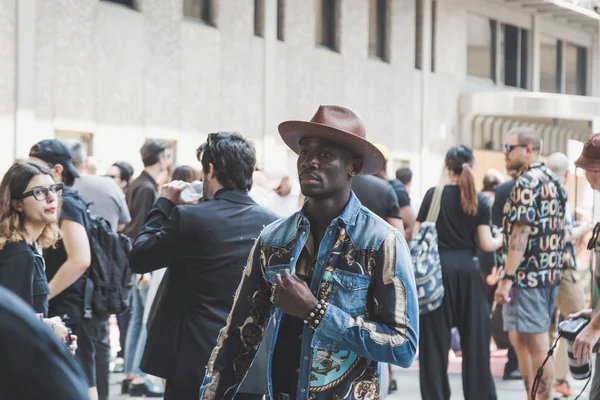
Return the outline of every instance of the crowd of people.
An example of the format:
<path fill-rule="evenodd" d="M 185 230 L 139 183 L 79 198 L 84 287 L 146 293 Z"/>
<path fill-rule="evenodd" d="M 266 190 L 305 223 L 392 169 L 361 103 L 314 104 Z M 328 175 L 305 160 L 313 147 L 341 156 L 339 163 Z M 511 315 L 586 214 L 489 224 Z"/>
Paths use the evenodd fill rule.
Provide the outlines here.
<path fill-rule="evenodd" d="M 509 352 L 503 379 L 522 379 L 530 399 L 550 399 L 553 388 L 565 396 L 574 394 L 568 384 L 570 358 L 583 365 L 591 359 L 591 352 L 600 337 L 600 317 L 594 317 L 572 344 L 562 338 L 555 357 L 546 357 L 557 335 L 557 321 L 577 317 L 591 318 L 578 277 L 576 241 L 590 237 L 594 223 L 577 221 L 567 202 L 565 187 L 570 165 L 565 154 L 553 153 L 542 163 L 543 141 L 534 129 L 521 127 L 508 131 L 503 148 L 509 180 L 493 169 L 484 176 L 481 192 L 476 189 L 474 150 L 459 144 L 446 152 L 443 182 L 426 192 L 417 210 L 411 198 L 412 171 L 400 167 L 393 178 L 388 177 L 389 150 L 368 141 L 363 120 L 349 108 L 321 105 L 310 121 L 285 121 L 278 126 L 282 141 L 297 155 L 298 186 L 288 172 L 258 170 L 254 144 L 236 132 L 211 133 L 196 151 L 199 167 L 170 165 L 165 141 L 148 139 L 139 151 L 145 169 L 137 176 L 127 161 L 114 162 L 102 176 L 91 172 L 85 148 L 80 141 L 43 140 L 31 147 L 29 158 L 15 162 L 3 176 L 0 191 L 0 337 L 18 338 L 3 341 L 1 353 L 9 355 L 0 375 L 0 397 L 75 399 L 109 399 L 111 348 L 109 330 L 110 307 L 104 307 L 99 294 L 114 291 L 120 300 L 117 315 L 123 373 L 122 394 L 170 399 L 324 399 L 377 399 L 402 389 L 394 379 L 391 366 L 409 367 L 418 354 L 421 396 L 425 400 L 443 400 L 451 398 L 447 371 L 454 335 L 460 335 L 464 399 L 497 399 L 490 364 L 490 339 Z M 107 286 L 111 272 L 101 263 L 117 254 L 110 243 L 98 240 L 98 218 L 107 223 L 110 233 L 125 250 L 126 279 Z M 600 133 L 589 138 L 576 165 L 584 170 L 593 189 L 600 190 Z M 438 292 L 433 293 L 415 276 L 423 262 L 436 271 Z M 202 181 L 202 199 L 187 200 L 181 194 L 197 181 Z M 592 399 L 600 398 L 600 373 L 592 382 Z M 423 240 L 433 244 L 422 258 Z M 589 244 L 593 249 L 599 228 Z"/>

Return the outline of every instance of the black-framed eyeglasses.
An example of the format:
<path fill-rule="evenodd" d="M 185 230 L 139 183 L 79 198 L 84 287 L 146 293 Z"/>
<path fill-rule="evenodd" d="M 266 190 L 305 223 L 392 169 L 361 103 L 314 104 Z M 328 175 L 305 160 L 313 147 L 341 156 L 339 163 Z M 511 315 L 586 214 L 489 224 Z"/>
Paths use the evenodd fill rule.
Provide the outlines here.
<path fill-rule="evenodd" d="M 600 222 L 598 222 L 595 226 L 593 230 L 593 234 L 591 238 L 588 243 L 587 248 L 589 250 L 594 250 L 600 233 Z"/>
<path fill-rule="evenodd" d="M 38 201 L 43 201 L 47 199 L 49 191 L 58 197 L 62 196 L 63 190 L 64 185 L 61 183 L 57 183 L 52 185 L 48 187 L 35 187 L 31 190 L 20 195 L 17 199 L 24 199 L 32 196 Z"/>

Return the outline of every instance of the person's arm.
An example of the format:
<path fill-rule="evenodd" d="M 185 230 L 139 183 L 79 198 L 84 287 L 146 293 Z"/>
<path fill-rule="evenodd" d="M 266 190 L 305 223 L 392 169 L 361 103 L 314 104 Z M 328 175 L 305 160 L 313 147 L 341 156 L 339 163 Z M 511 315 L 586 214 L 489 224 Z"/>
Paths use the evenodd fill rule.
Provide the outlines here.
<path fill-rule="evenodd" d="M 181 236 L 181 219 L 179 211 L 175 204 L 168 199 L 160 197 L 156 202 L 148 216 L 146 222 L 141 231 L 135 240 L 129 255 L 130 268 L 138 274 L 142 274 L 163 268 L 164 266 L 169 265 L 176 259 L 181 256 L 182 241 L 186 239 Z"/>
<path fill-rule="evenodd" d="M 74 221 L 65 219 L 61 225 L 61 229 L 63 236 L 63 242 L 67 256 L 66 260 L 58 270 L 52 279 L 49 283 L 50 291 L 49 299 L 52 299 L 77 281 L 86 271 L 90 267 L 91 261 L 91 253 L 88 236 L 85 227 L 79 223 Z"/>
<path fill-rule="evenodd" d="M 576 227 L 574 227 L 569 233 L 568 230 L 565 236 L 565 242 L 571 242 L 577 240 L 581 237 L 585 235 L 593 230 L 595 224 L 592 222 L 586 222 Z"/>
<path fill-rule="evenodd" d="M 182 220 L 179 209 L 175 206 L 180 202 L 180 192 L 190 184 L 182 182 L 173 182 L 163 185 L 161 191 L 161 196 L 153 206 L 141 231 L 135 240 L 129 256 L 130 267 L 134 272 L 142 274 L 163 268 L 179 258 L 183 258 L 190 248 L 185 243 L 186 239 L 183 235 Z"/>
<path fill-rule="evenodd" d="M 263 266 L 261 262 L 261 246 L 259 237 L 252 249 L 234 300 L 234 304 L 225 327 L 221 330 L 215 347 L 208 362 L 207 371 L 200 393 L 200 400 L 217 400 L 232 399 L 250 366 L 262 341 L 262 336 L 273 306 L 269 299 L 271 292 L 263 275 Z M 243 337 L 248 337 L 253 341 L 249 342 L 242 341 Z M 241 331 L 249 333 L 244 336 Z"/>
<path fill-rule="evenodd" d="M 493 236 L 490 225 L 479 225 L 477 228 L 477 233 L 478 237 L 479 245 L 482 250 L 486 252 L 490 252 L 495 251 L 502 247 L 503 243 L 503 239 L 501 235 Z"/>
<path fill-rule="evenodd" d="M 405 229 L 404 227 L 403 220 L 399 218 L 388 217 L 387 219 L 386 217 L 386 222 L 399 231 L 402 236 L 406 237 Z"/>
<path fill-rule="evenodd" d="M 377 251 L 373 276 L 373 304 L 377 304 L 370 319 L 352 316 L 337 306 L 328 303 L 326 311 L 313 336 L 312 347 L 328 350 L 346 349 L 371 360 L 393 364 L 406 368 L 412 364 L 416 353 L 419 334 L 419 309 L 413 269 L 407 245 L 397 232 L 392 231 Z"/>
<path fill-rule="evenodd" d="M 414 230 L 414 228 L 416 221 L 416 215 L 414 210 L 410 204 L 400 208 L 400 212 L 405 231 L 405 237 L 407 241 L 411 241 Z"/>

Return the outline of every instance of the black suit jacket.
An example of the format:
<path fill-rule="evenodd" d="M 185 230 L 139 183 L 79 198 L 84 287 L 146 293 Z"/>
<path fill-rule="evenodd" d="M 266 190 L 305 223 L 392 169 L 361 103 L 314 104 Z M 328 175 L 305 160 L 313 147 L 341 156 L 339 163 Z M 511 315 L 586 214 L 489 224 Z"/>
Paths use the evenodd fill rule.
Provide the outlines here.
<path fill-rule="evenodd" d="M 135 241 L 130 257 L 131 268 L 138 273 L 144 273 L 168 266 L 149 318 L 147 342 L 141 365 L 142 370 L 153 375 L 163 377 L 178 385 L 192 386 L 201 384 L 205 374 L 205 369 L 221 328 L 225 325 L 252 246 L 264 227 L 277 219 L 276 215 L 257 205 L 243 190 L 220 190 L 213 200 L 196 205 L 176 206 L 166 198 L 159 198 L 150 212 L 144 226 Z M 262 360 L 255 360 L 255 364 L 263 369 L 263 377 L 266 377 L 266 357 Z M 246 393 L 262 393 L 248 388 L 242 389 Z"/>

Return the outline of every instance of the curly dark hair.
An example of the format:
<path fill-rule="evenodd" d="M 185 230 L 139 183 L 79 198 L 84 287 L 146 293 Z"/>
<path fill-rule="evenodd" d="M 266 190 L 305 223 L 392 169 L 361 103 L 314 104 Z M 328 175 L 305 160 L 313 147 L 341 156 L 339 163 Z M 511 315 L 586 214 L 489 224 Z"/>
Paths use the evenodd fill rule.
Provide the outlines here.
<path fill-rule="evenodd" d="M 209 134 L 206 142 L 201 145 L 197 150 L 197 158 L 201 163 L 204 171 L 209 171 L 209 164 L 213 164 L 215 170 L 216 178 L 223 187 L 229 189 L 239 189 L 249 191 L 252 186 L 252 175 L 254 171 L 256 163 L 256 158 L 254 145 L 249 141 L 236 132 L 218 132 Z"/>

